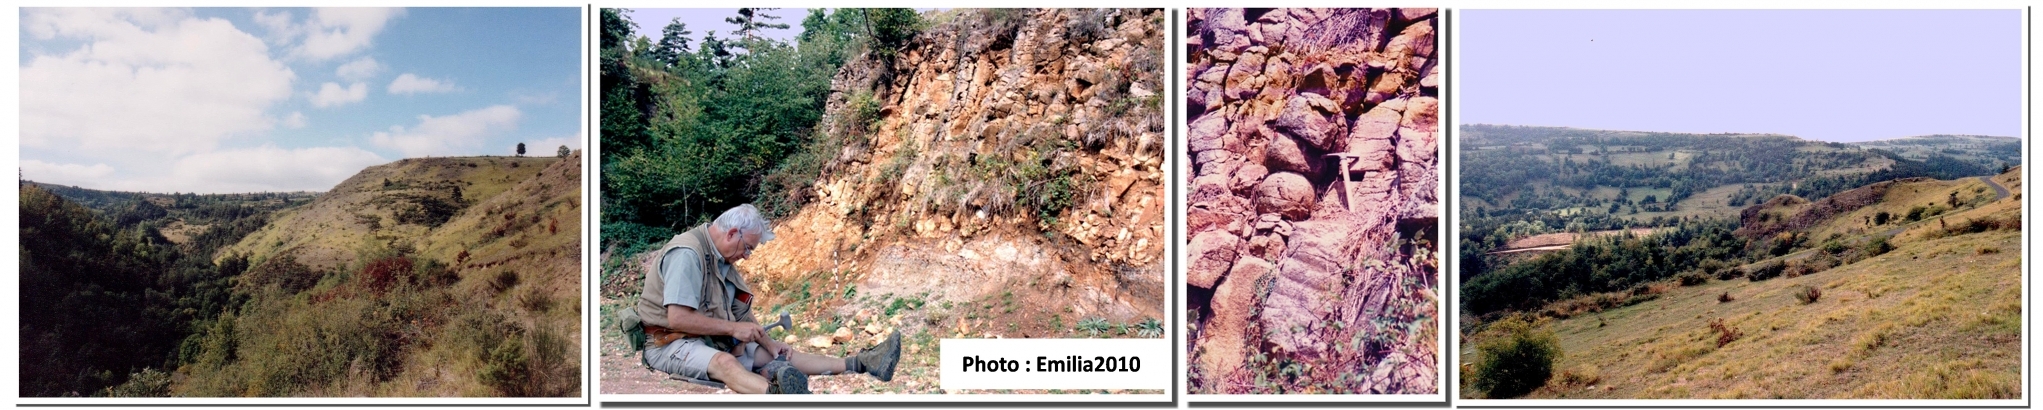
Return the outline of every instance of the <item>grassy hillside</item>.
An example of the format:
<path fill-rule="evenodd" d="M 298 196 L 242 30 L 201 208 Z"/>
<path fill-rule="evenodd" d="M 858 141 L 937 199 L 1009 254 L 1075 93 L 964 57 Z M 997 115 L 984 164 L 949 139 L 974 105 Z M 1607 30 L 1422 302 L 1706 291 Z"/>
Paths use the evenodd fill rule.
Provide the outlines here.
<path fill-rule="evenodd" d="M 247 296 L 247 302 L 198 327 L 204 330 L 179 347 L 180 365 L 166 383 L 169 394 L 183 396 L 560 396 L 577 395 L 580 384 L 580 153 L 563 158 L 484 157 L 412 159 L 366 169 L 309 204 L 277 215 L 272 223 L 217 255 L 224 260 L 248 259 L 252 267 L 236 280 L 235 291 Z"/>
<path fill-rule="evenodd" d="M 1910 179 L 1887 183 L 1873 202 L 1848 209 L 1822 210 L 1823 201 L 1771 201 L 1748 212 L 1790 218 L 1811 213 L 1829 215 L 1813 223 L 1758 239 L 1759 250 L 1790 241 L 1780 254 L 1723 270 L 1722 274 L 1671 279 L 1633 292 L 1625 302 L 1582 309 L 1553 309 L 1576 301 L 1561 301 L 1537 314 L 1516 314 L 1553 336 L 1560 353 L 1549 379 L 1536 381 L 1528 398 L 2015 398 L 2020 396 L 2022 321 L 2020 168 L 1994 177 L 1953 180 Z M 1486 350 L 1474 347 L 1508 335 L 1478 325 L 1465 331 L 1463 363 L 1480 363 Z"/>
<path fill-rule="evenodd" d="M 1920 161 L 1925 161 L 1938 156 L 1942 156 L 1988 169 L 1997 169 L 2003 165 L 2021 165 L 2022 144 L 2019 138 L 1969 135 L 1928 135 L 1911 137 L 1853 143 L 1857 146 L 1891 151 L 1904 158 Z"/>

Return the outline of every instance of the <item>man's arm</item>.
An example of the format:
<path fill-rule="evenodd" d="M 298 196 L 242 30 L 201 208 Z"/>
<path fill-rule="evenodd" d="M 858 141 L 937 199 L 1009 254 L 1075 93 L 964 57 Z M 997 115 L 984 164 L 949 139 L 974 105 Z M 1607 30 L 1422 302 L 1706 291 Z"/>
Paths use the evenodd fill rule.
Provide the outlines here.
<path fill-rule="evenodd" d="M 763 328 L 759 324 L 718 320 L 700 314 L 693 308 L 676 304 L 666 305 L 668 322 L 663 327 L 693 335 L 731 336 L 742 342 L 753 342 L 769 340 Z"/>

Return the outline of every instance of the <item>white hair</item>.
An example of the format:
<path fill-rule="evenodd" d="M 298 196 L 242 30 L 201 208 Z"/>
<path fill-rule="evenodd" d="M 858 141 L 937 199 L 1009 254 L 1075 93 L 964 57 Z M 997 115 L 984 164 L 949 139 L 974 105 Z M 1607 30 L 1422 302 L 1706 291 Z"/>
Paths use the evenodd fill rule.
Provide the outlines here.
<path fill-rule="evenodd" d="M 773 235 L 764 216 L 752 204 L 742 204 L 724 212 L 712 222 L 713 226 L 724 229 L 738 229 L 740 232 L 759 235 L 759 242 L 763 243 L 773 239 Z"/>

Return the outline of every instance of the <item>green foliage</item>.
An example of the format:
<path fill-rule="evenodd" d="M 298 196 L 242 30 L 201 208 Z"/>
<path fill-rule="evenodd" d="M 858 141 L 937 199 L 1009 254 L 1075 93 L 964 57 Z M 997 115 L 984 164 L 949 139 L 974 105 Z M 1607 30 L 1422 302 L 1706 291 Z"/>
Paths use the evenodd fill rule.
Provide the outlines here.
<path fill-rule="evenodd" d="M 1164 333 L 1163 327 L 1160 321 L 1155 318 L 1148 318 L 1143 321 L 1136 324 L 1135 327 L 1137 329 L 1136 336 L 1144 338 L 1153 338 L 1162 337 Z"/>
<path fill-rule="evenodd" d="M 1472 386 L 1489 398 L 1508 398 L 1521 396 L 1545 385 L 1552 375 L 1553 365 L 1563 355 L 1557 337 L 1550 331 L 1536 328 L 1531 324 L 1512 318 L 1492 324 L 1486 332 L 1492 335 L 1477 344 L 1477 355 L 1474 369 L 1469 375 L 1473 380 Z"/>
<path fill-rule="evenodd" d="M 1098 337 L 1108 332 L 1112 327 L 1110 323 L 1103 318 L 1095 317 L 1089 317 L 1080 321 L 1074 330 L 1078 332 L 1086 333 L 1088 337 Z"/>
<path fill-rule="evenodd" d="M 1467 279 L 1462 286 L 1464 307 L 1468 312 L 1480 315 L 1510 309 L 1532 309 L 1544 304 L 1574 296 L 1627 290 L 1640 285 L 1661 280 L 1709 260 L 1733 259 L 1745 245 L 1744 240 L 1732 234 L 1736 224 L 1728 222 L 1691 222 L 1680 225 L 1671 231 L 1637 238 L 1611 237 L 1579 241 L 1566 250 L 1547 254 Z"/>
<path fill-rule="evenodd" d="M 1863 246 L 1865 257 L 1877 256 L 1888 252 L 1894 249 L 1893 245 L 1889 241 L 1889 237 L 1885 235 L 1879 235 L 1872 238 Z"/>
<path fill-rule="evenodd" d="M 172 379 L 170 374 L 153 368 L 149 368 L 129 376 L 127 381 L 117 386 L 109 388 L 104 395 L 108 397 L 169 397 Z"/>
<path fill-rule="evenodd" d="M 774 203 L 770 212 L 786 213 L 788 206 L 801 204 L 808 184 L 831 154 L 809 147 L 821 134 L 812 129 L 821 117 L 831 78 L 856 40 L 852 16 L 811 11 L 798 45 L 751 35 L 758 28 L 780 25 L 764 10 L 745 9 L 732 19 L 744 26 L 728 40 L 706 36 L 694 54 L 676 53 L 672 63 L 660 62 L 628 42 L 605 41 L 601 54 L 603 107 L 603 226 L 626 224 L 684 230 L 738 204 L 757 202 Z M 630 17 L 605 9 L 605 40 L 615 31 L 629 36 Z M 613 237 L 606 228 L 603 240 L 605 248 L 631 243 L 639 237 Z M 786 165 L 797 156 L 804 157 L 797 166 Z"/>
<path fill-rule="evenodd" d="M 1760 263 L 1750 266 L 1745 269 L 1745 276 L 1751 281 L 1759 281 L 1768 280 L 1780 276 L 1786 269 L 1786 264 L 1778 260 L 1771 260 Z"/>
<path fill-rule="evenodd" d="M 20 234 L 23 239 L 19 248 L 20 394 L 26 397 L 146 392 L 149 380 L 116 392 L 107 390 L 150 368 L 169 368 L 179 343 L 194 330 L 192 324 L 214 316 L 237 301 L 229 290 L 232 277 L 248 267 L 244 258 L 228 257 L 216 266 L 209 257 L 213 250 L 260 225 L 262 208 L 243 208 L 241 202 L 258 196 L 159 195 L 173 204 L 163 208 L 141 200 L 144 194 L 114 193 L 67 188 L 65 192 L 98 199 L 110 209 L 163 209 L 130 215 L 133 225 L 124 227 L 33 182 L 20 185 Z M 220 225 L 182 246 L 171 246 L 152 227 L 171 215 Z"/>

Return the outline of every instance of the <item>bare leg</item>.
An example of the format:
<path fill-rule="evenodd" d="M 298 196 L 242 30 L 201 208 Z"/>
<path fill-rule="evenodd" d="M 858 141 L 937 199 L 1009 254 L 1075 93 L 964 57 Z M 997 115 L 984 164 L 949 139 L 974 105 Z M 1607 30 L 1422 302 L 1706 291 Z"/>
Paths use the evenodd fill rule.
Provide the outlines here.
<path fill-rule="evenodd" d="M 768 386 L 768 382 L 766 378 L 754 373 L 740 365 L 734 356 L 720 351 L 712 359 L 708 371 L 710 378 L 723 382 L 733 391 L 746 394 L 757 394 L 766 393 Z"/>
<path fill-rule="evenodd" d="M 799 352 L 790 352 L 790 363 L 805 373 L 812 375 L 841 374 L 845 373 L 845 362 L 843 358 Z"/>

